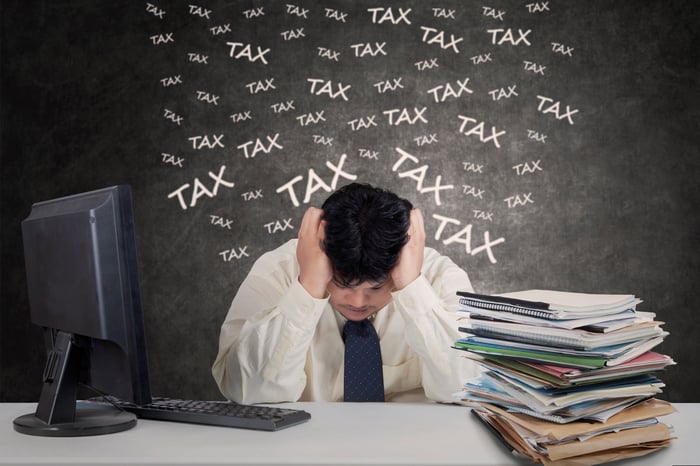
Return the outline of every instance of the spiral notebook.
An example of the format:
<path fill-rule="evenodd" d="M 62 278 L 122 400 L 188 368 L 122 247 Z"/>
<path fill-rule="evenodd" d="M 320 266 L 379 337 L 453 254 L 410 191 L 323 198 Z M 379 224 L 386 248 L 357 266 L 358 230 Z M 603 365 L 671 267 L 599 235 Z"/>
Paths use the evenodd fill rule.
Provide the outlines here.
<path fill-rule="evenodd" d="M 634 310 L 641 301 L 633 295 L 625 294 L 596 294 L 547 290 L 532 289 L 528 290 L 495 295 L 487 295 L 461 291 L 457 292 L 462 310 L 469 311 L 488 310 L 506 312 L 547 319 L 573 319 L 621 313 L 627 310 Z"/>

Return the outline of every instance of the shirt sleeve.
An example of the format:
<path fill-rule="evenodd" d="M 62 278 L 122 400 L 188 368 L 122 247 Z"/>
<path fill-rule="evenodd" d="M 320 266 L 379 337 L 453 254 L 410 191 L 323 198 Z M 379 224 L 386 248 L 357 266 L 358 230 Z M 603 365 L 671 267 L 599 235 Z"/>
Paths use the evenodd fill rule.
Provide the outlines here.
<path fill-rule="evenodd" d="M 307 351 L 312 340 L 316 325 L 329 299 L 316 299 L 309 295 L 298 281 L 298 269 L 294 254 L 282 254 L 278 250 L 264 255 L 256 262 L 235 296 L 221 329 L 218 354 L 212 368 L 212 373 L 221 391 L 228 399 L 241 403 L 298 401 L 306 384 L 305 363 Z M 294 250 L 294 245 L 289 243 L 282 248 Z"/>
<path fill-rule="evenodd" d="M 474 362 L 459 356 L 452 347 L 455 341 L 461 337 L 458 330 L 457 317 L 458 299 L 456 291 L 473 291 L 468 275 L 448 258 L 440 255 L 435 250 L 427 250 L 422 273 L 419 277 L 403 289 L 393 293 L 394 303 L 406 323 L 405 337 L 407 343 L 420 358 L 422 370 L 422 383 L 426 396 L 434 401 L 445 402 L 457 402 L 453 394 L 458 392 L 465 380 L 478 374 L 479 370 Z"/>

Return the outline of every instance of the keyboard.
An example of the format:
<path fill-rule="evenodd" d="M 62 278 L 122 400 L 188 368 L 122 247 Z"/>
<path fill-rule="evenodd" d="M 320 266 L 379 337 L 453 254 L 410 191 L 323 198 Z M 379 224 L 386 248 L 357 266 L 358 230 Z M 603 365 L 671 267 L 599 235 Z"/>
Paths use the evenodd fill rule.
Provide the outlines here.
<path fill-rule="evenodd" d="M 150 404 L 139 405 L 110 396 L 89 398 L 88 403 L 111 404 L 119 408 L 136 414 L 138 418 L 239 428 L 269 431 L 275 431 L 307 421 L 312 416 L 307 412 L 302 410 L 264 406 L 239 404 L 234 402 L 186 400 L 158 397 L 154 397 Z"/>

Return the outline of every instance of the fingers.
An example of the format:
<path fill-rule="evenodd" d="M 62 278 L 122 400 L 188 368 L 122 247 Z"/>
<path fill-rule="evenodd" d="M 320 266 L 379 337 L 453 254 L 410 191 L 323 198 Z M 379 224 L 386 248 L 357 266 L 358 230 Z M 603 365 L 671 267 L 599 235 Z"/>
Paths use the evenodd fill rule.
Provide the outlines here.
<path fill-rule="evenodd" d="M 412 282 L 420 275 L 423 262 L 425 238 L 425 233 L 422 212 L 418 209 L 413 209 L 410 214 L 410 223 L 408 231 L 409 238 L 407 243 L 403 247 L 400 254 L 399 259 L 391 274 L 395 289 L 400 290 Z"/>
<path fill-rule="evenodd" d="M 416 242 L 423 244 L 425 243 L 426 234 L 425 233 L 424 221 L 421 210 L 417 208 L 411 210 L 410 219 L 409 234 L 410 238 L 409 241 Z"/>
<path fill-rule="evenodd" d="M 299 281 L 309 294 L 317 298 L 325 296 L 326 287 L 332 276 L 332 269 L 329 260 L 323 251 L 322 244 L 325 234 L 325 223 L 322 219 L 323 213 L 322 209 L 311 207 L 304 214 L 299 231 L 298 241 L 296 253 L 299 266 Z"/>
<path fill-rule="evenodd" d="M 322 222 L 323 210 L 315 207 L 309 207 L 303 216 L 299 232 L 299 238 L 305 237 L 306 238 L 314 238 L 319 236 L 319 234 L 323 235 Z"/>

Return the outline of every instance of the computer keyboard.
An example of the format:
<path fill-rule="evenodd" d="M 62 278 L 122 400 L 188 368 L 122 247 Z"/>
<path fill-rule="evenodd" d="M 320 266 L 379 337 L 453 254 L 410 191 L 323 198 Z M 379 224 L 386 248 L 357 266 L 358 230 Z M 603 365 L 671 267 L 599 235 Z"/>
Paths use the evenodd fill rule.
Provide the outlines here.
<path fill-rule="evenodd" d="M 210 425 L 250 429 L 269 431 L 274 431 L 301 423 L 310 419 L 311 415 L 307 411 L 277 407 L 239 404 L 232 402 L 185 400 L 160 397 L 154 397 L 150 404 L 139 405 L 110 396 L 92 398 L 86 401 L 97 403 L 108 403 L 135 414 L 138 418 Z"/>

